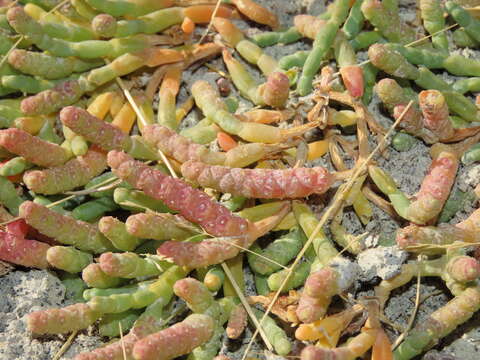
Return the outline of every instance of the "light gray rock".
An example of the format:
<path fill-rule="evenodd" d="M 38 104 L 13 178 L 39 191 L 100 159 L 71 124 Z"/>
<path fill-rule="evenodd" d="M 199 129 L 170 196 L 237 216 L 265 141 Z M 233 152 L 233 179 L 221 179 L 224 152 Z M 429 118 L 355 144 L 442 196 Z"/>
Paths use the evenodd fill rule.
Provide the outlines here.
<path fill-rule="evenodd" d="M 47 271 L 33 270 L 27 272 L 21 271 L 14 271 L 0 278 L 0 288 L 2 292 L 0 299 L 0 360 L 51 360 L 66 340 L 66 335 L 50 337 L 35 338 L 29 332 L 26 326 L 26 315 L 32 311 L 64 306 L 68 305 L 65 298 L 65 288 L 59 279 L 53 274 Z M 98 337 L 91 334 L 80 333 L 75 338 L 71 346 L 62 359 L 70 358 L 80 352 L 93 349 L 101 345 L 103 341 Z"/>
<path fill-rule="evenodd" d="M 396 246 L 392 246 L 388 247 L 379 247 L 365 250 L 357 256 L 357 260 L 362 272 L 361 277 L 363 281 L 369 281 L 377 276 L 384 280 L 388 280 L 399 273 L 403 262 L 407 259 L 408 253 L 400 249 Z"/>

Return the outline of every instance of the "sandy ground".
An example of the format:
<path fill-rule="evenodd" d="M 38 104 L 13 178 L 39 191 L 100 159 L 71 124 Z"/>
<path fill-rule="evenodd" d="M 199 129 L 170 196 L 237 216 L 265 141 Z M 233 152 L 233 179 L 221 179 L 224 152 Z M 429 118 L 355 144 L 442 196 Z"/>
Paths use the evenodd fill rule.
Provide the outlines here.
<path fill-rule="evenodd" d="M 0 360 L 43 360 L 52 359 L 66 340 L 68 336 L 58 336 L 34 338 L 27 332 L 24 320 L 27 313 L 34 310 L 63 306 L 73 303 L 72 296 L 53 272 L 21 269 L 0 277 Z M 378 158 L 379 165 L 392 174 L 402 190 L 409 194 L 414 194 L 418 189 L 422 179 L 431 161 L 427 147 L 418 141 L 410 151 L 400 153 L 390 149 L 388 159 Z M 352 296 L 358 297 L 372 294 L 373 285 L 377 284 L 380 277 L 389 277 L 398 272 L 399 266 L 407 255 L 394 247 L 369 250 L 361 256 L 361 264 L 363 271 L 361 279 L 352 290 Z M 477 315 L 446 338 L 422 359 L 441 360 L 454 359 L 471 360 L 480 358 L 480 315 Z M 372 222 L 363 228 L 353 211 L 346 211 L 344 215 L 344 224 L 349 232 L 356 233 L 368 232 L 372 238 L 391 239 L 400 224 L 393 221 L 379 209 L 375 208 Z M 293 15 L 300 13 L 319 14 L 324 7 L 323 1 L 315 0 L 257 0 L 261 3 L 276 12 L 284 26 L 291 25 Z M 394 291 L 386 309 L 386 315 L 390 320 L 403 326 L 407 324 L 415 303 L 416 281 Z M 415 323 L 421 322 L 429 314 L 447 302 L 451 296 L 441 282 L 434 279 L 422 279 L 421 290 L 422 301 Z M 96 335 L 96 328 L 92 327 L 76 336 L 68 350 L 61 359 L 70 359 L 77 353 L 95 348 L 107 340 Z M 454 190 L 471 191 L 474 185 L 480 181 L 480 165 L 460 168 Z M 215 82 L 219 75 L 202 67 L 184 74 L 184 83 L 179 98 L 180 102 L 187 97 L 189 87 L 197 78 Z M 250 329 L 242 338 L 236 341 L 225 340 L 221 352 L 235 359 L 240 357 L 251 334 Z M 271 47 L 266 49 L 269 54 L 278 58 L 294 51 L 311 47 L 308 42 L 299 42 L 291 45 Z M 378 99 L 374 97 L 370 109 L 378 120 L 388 127 L 391 121 L 380 109 Z M 463 219 L 478 206 L 471 201 L 466 201 L 462 210 L 450 222 L 455 223 Z M 412 9 L 412 2 L 401 1 L 402 13 L 405 19 L 413 21 L 416 15 Z M 187 127 L 192 125 L 201 118 L 201 113 L 193 111 L 182 124 Z M 252 356 L 262 357 L 262 346 L 258 343 L 253 349 Z M 223 69 L 222 59 L 216 59 L 210 63 L 219 69 Z M 252 107 L 249 102 L 241 100 L 240 111 Z M 251 275 L 246 273 L 247 289 L 253 289 Z M 327 158 L 310 164 L 330 165 Z M 248 29 L 248 23 L 238 20 L 237 25 L 244 29 Z M 392 339 L 399 335 L 387 327 Z M 444 73 L 445 80 L 450 81 L 455 79 Z M 477 57 L 477 52 L 469 52 L 468 56 Z M 259 72 L 252 70 L 258 78 Z M 312 138 L 318 135 L 312 133 Z"/>

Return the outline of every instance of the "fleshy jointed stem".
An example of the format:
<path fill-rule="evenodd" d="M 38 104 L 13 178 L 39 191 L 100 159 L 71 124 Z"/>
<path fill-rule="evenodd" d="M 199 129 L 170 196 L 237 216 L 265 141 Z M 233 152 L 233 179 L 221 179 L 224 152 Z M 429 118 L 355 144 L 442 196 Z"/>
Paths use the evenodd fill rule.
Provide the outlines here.
<path fill-rule="evenodd" d="M 64 308 L 44 310 L 30 313 L 27 318 L 27 322 L 29 330 L 36 334 L 54 334 L 65 333 L 86 328 L 97 320 L 102 315 L 92 309 L 88 304 L 79 303 Z"/>
<path fill-rule="evenodd" d="M 201 314 L 192 314 L 182 321 L 164 330 L 162 330 L 136 342 L 133 349 L 133 357 L 137 360 L 168 360 L 189 353 L 197 347 L 208 341 L 213 334 L 214 328 L 214 321 L 210 316 Z"/>
<path fill-rule="evenodd" d="M 477 285 L 468 288 L 445 305 L 430 315 L 427 320 L 422 322 L 412 330 L 404 341 L 394 352 L 395 359 L 402 360 L 407 360 L 412 358 L 419 354 L 425 349 L 433 345 L 440 339 L 452 332 L 455 328 L 469 319 L 474 313 L 480 309 L 480 289 Z"/>
<path fill-rule="evenodd" d="M 20 129 L 12 128 L 0 131 L 0 145 L 9 151 L 13 153 L 21 156 L 31 163 L 45 167 L 59 166 L 67 161 L 69 157 L 69 153 L 63 148 L 57 145 L 40 139 Z"/>
<path fill-rule="evenodd" d="M 167 213 L 161 213 L 147 212 L 129 216 L 126 222 L 126 228 L 129 233 L 137 237 L 142 238 L 158 240 L 169 240 L 173 239 L 178 240 L 183 240 L 188 238 L 199 232 L 199 229 L 196 229 L 195 226 L 180 216 Z"/>
<path fill-rule="evenodd" d="M 20 208 L 20 216 L 24 218 L 28 224 L 36 228 L 39 232 L 52 238 L 61 243 L 75 246 L 82 250 L 98 253 L 114 249 L 111 244 L 100 232 L 95 225 L 76 220 L 69 216 L 62 215 L 42 205 L 29 201 L 25 201 Z"/>
<path fill-rule="evenodd" d="M 321 167 L 307 168 L 299 168 L 284 170 L 258 169 L 247 169 L 231 168 L 219 166 L 212 166 L 199 162 L 188 161 L 182 165 L 182 173 L 185 178 L 201 185 L 201 186 L 214 188 L 225 193 L 230 193 L 236 196 L 252 197 L 259 198 L 295 198 L 307 196 L 313 193 L 321 193 L 326 192 L 334 179 L 327 170 Z"/>
<path fill-rule="evenodd" d="M 80 156 L 69 161 L 62 165 L 43 170 L 32 170 L 25 173 L 23 179 L 28 188 L 37 193 L 46 194 L 55 194 L 67 191 L 86 184 L 93 178 L 103 172 L 107 167 L 105 154 L 97 149 L 91 148 L 84 156 Z"/>
<path fill-rule="evenodd" d="M 42 269 L 48 268 L 47 256 L 47 252 L 50 247 L 48 244 L 38 241 L 25 239 L 21 236 L 1 231 L 0 234 L 0 259 L 5 261 L 24 266 Z"/>

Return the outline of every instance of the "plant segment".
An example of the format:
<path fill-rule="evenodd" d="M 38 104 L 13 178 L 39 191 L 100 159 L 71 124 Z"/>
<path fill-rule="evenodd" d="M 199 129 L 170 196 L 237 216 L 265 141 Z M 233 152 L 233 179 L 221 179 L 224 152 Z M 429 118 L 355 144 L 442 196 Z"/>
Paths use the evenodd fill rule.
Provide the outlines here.
<path fill-rule="evenodd" d="M 210 187 L 225 193 L 230 193 L 236 196 L 243 196 L 249 198 L 295 198 L 304 197 L 314 193 L 320 194 L 326 192 L 333 181 L 333 176 L 327 172 L 324 168 L 319 167 L 313 168 L 298 168 L 289 170 L 247 169 L 231 168 L 219 166 L 213 166 L 198 162 L 189 161 L 183 164 L 181 170 L 183 175 L 186 179 L 205 187 Z"/>
<path fill-rule="evenodd" d="M 440 144 L 436 144 L 431 148 L 431 152 L 433 160 L 428 172 L 423 181 L 420 189 L 413 200 L 409 200 L 397 187 L 394 181 L 389 175 L 379 168 L 373 165 L 369 167 L 369 174 L 375 183 L 389 198 L 399 215 L 417 224 L 425 224 L 440 213 L 448 197 L 455 178 L 459 163 L 458 154 L 450 147 Z"/>

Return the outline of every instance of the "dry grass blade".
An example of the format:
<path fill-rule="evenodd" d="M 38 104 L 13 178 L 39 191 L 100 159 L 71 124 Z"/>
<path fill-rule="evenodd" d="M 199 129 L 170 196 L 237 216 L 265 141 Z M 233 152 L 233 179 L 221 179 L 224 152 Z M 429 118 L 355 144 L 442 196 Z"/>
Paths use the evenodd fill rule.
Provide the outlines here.
<path fill-rule="evenodd" d="M 253 312 L 248 302 L 240 288 L 237 283 L 231 271 L 226 263 L 221 264 L 223 270 L 227 276 L 230 281 L 247 313 L 256 327 L 256 332 L 254 333 L 259 333 L 267 347 L 271 351 L 274 349 L 267 337 L 260 323 Z"/>
<path fill-rule="evenodd" d="M 72 199 L 75 198 L 76 195 L 71 195 L 64 198 L 46 205 L 47 208 L 51 208 L 62 203 Z"/>
<path fill-rule="evenodd" d="M 336 256 L 331 259 L 329 263 L 331 263 L 341 256 L 350 249 L 356 244 L 358 248 L 358 246 L 362 246 L 363 240 L 369 235 L 368 231 L 357 236 L 352 236 L 350 241 L 347 244 Z"/>
<path fill-rule="evenodd" d="M 252 254 L 263 259 L 284 269 L 287 269 L 287 267 L 263 255 L 249 249 L 241 246 L 232 241 L 233 242 L 229 242 L 229 245 L 231 245 L 240 249 L 244 251 Z"/>
<path fill-rule="evenodd" d="M 122 348 L 122 352 L 123 358 L 125 360 L 127 360 L 126 350 L 123 335 L 123 331 L 121 321 L 118 322 L 118 323 L 120 335 L 120 340 Z"/>
<path fill-rule="evenodd" d="M 12 46 L 8 51 L 3 57 L 0 61 L 0 67 L 2 67 L 5 63 L 7 60 L 12 51 L 16 49 L 18 45 L 24 38 L 24 36 L 21 36 Z"/>
<path fill-rule="evenodd" d="M 76 331 L 74 331 L 68 338 L 66 341 L 59 350 L 52 358 L 52 360 L 59 360 L 68 349 L 70 347 L 78 332 Z"/>
<path fill-rule="evenodd" d="M 212 26 L 212 20 L 215 18 L 219 8 L 222 2 L 222 0 L 218 0 L 216 4 L 213 12 L 209 23 L 206 29 L 198 42 L 198 44 L 201 44 L 210 31 Z"/>
<path fill-rule="evenodd" d="M 349 192 L 356 180 L 365 170 L 368 164 L 377 153 L 382 149 L 388 138 L 393 132 L 396 127 L 402 120 L 405 115 L 412 105 L 414 101 L 410 101 L 407 105 L 402 113 L 390 128 L 382 139 L 366 159 L 362 162 L 357 164 L 353 174 L 349 181 L 346 183 L 344 188 L 340 194 L 337 193 L 336 200 L 328 208 L 325 212 L 314 230 L 290 267 L 284 280 L 275 295 L 260 322 L 260 326 L 266 317 L 270 313 L 273 306 L 292 275 L 294 270 L 307 250 L 312 244 L 313 241 L 327 221 L 336 213 L 347 197 Z M 253 342 L 258 334 L 258 328 L 252 336 L 252 338 L 248 344 L 242 357 L 242 360 L 245 360 L 253 343 Z"/>
<path fill-rule="evenodd" d="M 83 195 L 88 195 L 94 193 L 108 190 L 112 189 L 121 184 L 122 180 L 115 177 L 110 179 L 109 179 L 101 183 L 107 183 L 107 185 L 99 187 L 100 188 L 91 188 L 83 190 L 77 191 L 69 191 L 65 192 L 65 194 L 70 195 L 74 195 L 78 196 Z"/>
<path fill-rule="evenodd" d="M 123 92 L 128 101 L 132 107 L 138 118 L 144 123 L 147 123 L 142 112 L 135 101 L 130 92 L 125 85 L 122 80 L 122 79 L 117 77 L 116 80 Z M 161 150 L 158 150 L 158 152 L 162 161 L 167 167 L 172 177 L 177 178 L 178 177 L 169 160 Z M 109 61 L 106 62 L 109 63 Z"/>
<path fill-rule="evenodd" d="M 406 328 L 402 333 L 395 341 L 392 345 L 392 350 L 394 350 L 404 339 L 408 334 L 412 327 L 421 302 L 420 300 L 421 278 L 421 271 L 419 266 L 417 276 L 417 285 L 415 301 L 415 306 L 413 311 L 410 317 Z M 418 261 L 420 262 L 421 260 L 421 256 L 420 254 Z"/>
<path fill-rule="evenodd" d="M 449 26 L 434 33 L 421 38 L 410 43 L 404 46 L 407 47 L 415 46 L 432 37 L 436 35 L 449 30 L 458 26 L 460 26 L 456 23 L 454 24 Z"/>

